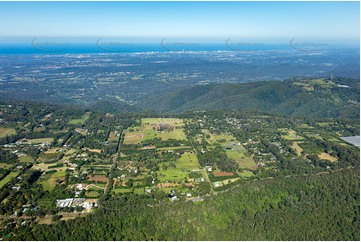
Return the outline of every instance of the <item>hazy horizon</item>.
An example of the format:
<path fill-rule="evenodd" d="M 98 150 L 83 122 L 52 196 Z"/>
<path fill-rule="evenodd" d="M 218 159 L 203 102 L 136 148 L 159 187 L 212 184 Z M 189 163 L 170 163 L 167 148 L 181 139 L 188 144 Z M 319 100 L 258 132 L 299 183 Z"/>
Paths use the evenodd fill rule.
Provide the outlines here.
<path fill-rule="evenodd" d="M 17 41 L 23 37 L 92 38 L 142 38 L 153 39 L 157 38 L 192 39 L 202 39 L 209 41 L 232 38 L 244 39 L 249 41 L 278 42 L 295 38 L 310 41 L 345 42 L 359 42 L 360 24 L 359 2 L 0 2 L 0 25 L 2 41 L 10 37 Z"/>

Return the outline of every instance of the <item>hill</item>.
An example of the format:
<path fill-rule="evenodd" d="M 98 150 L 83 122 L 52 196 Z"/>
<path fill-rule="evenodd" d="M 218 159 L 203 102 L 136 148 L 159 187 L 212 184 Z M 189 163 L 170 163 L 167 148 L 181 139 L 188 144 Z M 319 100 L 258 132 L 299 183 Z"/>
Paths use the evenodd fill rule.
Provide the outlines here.
<path fill-rule="evenodd" d="M 124 102 L 114 101 L 107 101 L 103 100 L 105 101 L 100 101 L 93 104 L 88 108 L 95 111 L 112 113 L 116 113 L 121 112 L 119 113 L 126 112 L 137 112 L 141 110 L 139 107 L 133 106 Z"/>
<path fill-rule="evenodd" d="M 305 116 L 339 118 L 359 118 L 359 82 L 354 80 L 348 79 L 326 80 L 328 79 L 312 79 L 314 80 L 280 81 L 255 82 L 236 84 L 229 84 L 198 86 L 187 88 L 161 96 L 151 98 L 142 103 L 142 108 L 148 109 L 152 109 L 158 112 L 166 112 L 177 113 L 187 111 L 202 109 L 211 110 L 234 109 L 243 109 L 274 113 L 291 116 Z"/>

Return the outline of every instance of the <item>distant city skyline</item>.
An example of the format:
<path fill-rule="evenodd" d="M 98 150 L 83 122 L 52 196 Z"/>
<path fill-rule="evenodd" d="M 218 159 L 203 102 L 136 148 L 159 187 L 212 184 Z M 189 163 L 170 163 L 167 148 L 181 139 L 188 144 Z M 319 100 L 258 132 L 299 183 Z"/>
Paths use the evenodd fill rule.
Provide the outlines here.
<path fill-rule="evenodd" d="M 277 41 L 293 38 L 324 41 L 359 41 L 360 30 L 360 23 L 359 2 L 0 2 L 0 37 L 12 36 L 17 37 L 36 37 L 40 36 L 57 37 L 107 37 L 111 36 L 141 38 L 195 38 L 207 40 L 217 40 L 229 38 L 241 38 L 255 41 L 259 39 L 278 42 Z"/>

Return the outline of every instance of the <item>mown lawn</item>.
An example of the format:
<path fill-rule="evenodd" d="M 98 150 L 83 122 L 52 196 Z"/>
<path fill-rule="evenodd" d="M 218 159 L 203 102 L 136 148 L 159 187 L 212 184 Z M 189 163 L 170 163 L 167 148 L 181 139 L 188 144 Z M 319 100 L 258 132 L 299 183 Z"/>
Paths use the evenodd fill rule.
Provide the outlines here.
<path fill-rule="evenodd" d="M 0 188 L 2 188 L 6 183 L 10 182 L 12 178 L 17 177 L 17 174 L 18 176 L 19 172 L 10 172 L 7 176 L 0 181 Z"/>
<path fill-rule="evenodd" d="M 88 113 L 86 113 L 81 117 L 83 118 L 77 119 L 73 119 L 68 122 L 69 124 L 80 125 L 78 124 L 83 124 L 89 119 L 90 115 L 90 113 L 86 112 Z"/>

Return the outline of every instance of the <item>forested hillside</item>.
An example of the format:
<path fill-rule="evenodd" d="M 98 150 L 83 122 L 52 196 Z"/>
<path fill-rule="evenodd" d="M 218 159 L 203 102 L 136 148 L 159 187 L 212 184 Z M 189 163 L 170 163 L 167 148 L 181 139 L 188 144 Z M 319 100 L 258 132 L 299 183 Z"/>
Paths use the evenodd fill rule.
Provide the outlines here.
<path fill-rule="evenodd" d="M 38 225 L 21 229 L 14 239 L 21 240 L 144 240 L 356 240 L 360 240 L 359 227 L 360 217 L 359 210 L 359 169 L 344 169 L 330 174 L 318 174 L 310 176 L 292 176 L 284 178 L 256 180 L 252 181 L 239 181 L 236 188 L 227 192 L 221 193 L 214 197 L 205 198 L 204 202 L 199 203 L 185 202 L 171 203 L 159 195 L 147 196 L 134 195 L 130 196 L 116 196 L 105 198 L 97 211 L 89 216 L 48 226 Z"/>
<path fill-rule="evenodd" d="M 339 117 L 359 118 L 359 81 L 348 79 L 337 79 L 333 80 L 321 79 L 314 80 L 307 80 L 287 81 L 283 82 L 277 81 L 244 83 L 240 84 L 224 84 L 218 85 L 196 86 L 146 100 L 142 105 L 143 108 L 155 110 L 161 112 L 181 112 L 200 109 L 214 110 L 233 109 L 245 109 L 297 116 L 326 117 L 334 118 Z"/>

